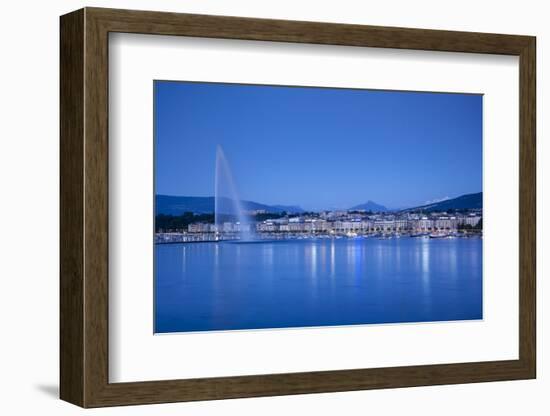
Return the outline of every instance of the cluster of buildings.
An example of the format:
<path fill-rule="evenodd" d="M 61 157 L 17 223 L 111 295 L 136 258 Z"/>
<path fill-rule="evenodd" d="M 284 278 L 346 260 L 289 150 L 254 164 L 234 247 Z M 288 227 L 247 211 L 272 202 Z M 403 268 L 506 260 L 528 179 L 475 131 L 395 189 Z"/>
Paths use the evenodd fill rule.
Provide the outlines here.
<path fill-rule="evenodd" d="M 423 214 L 413 213 L 406 213 L 370 214 L 358 212 L 338 211 L 330 211 L 314 214 L 287 216 L 281 218 L 269 219 L 259 222 L 247 224 L 228 222 L 218 225 L 206 223 L 190 223 L 186 232 L 193 234 L 205 233 L 226 234 L 248 232 L 260 234 L 302 234 L 355 236 L 356 235 L 390 234 L 455 233 L 459 230 L 466 230 L 479 228 L 482 215 L 480 210 L 472 210 L 465 213 L 454 214 L 440 213 Z"/>

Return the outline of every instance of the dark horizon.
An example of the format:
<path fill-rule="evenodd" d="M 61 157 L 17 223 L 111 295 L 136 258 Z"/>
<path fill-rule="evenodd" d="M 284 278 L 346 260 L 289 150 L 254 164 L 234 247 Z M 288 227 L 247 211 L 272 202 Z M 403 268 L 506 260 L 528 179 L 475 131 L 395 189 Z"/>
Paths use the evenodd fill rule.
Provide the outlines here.
<path fill-rule="evenodd" d="M 298 205 L 308 211 L 345 209 L 371 201 L 393 210 L 424 205 L 430 202 L 482 191 L 482 95 L 467 94 L 389 91 L 186 82 L 155 81 L 155 186 L 156 194 L 207 197 L 214 194 L 214 171 L 216 146 L 222 145 L 227 156 L 241 199 L 268 205 Z"/>

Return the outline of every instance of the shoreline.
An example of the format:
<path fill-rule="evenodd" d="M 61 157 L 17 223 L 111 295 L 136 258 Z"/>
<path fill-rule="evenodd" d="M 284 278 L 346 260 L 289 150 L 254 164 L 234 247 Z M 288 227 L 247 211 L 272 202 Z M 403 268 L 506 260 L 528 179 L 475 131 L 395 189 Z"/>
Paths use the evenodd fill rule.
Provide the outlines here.
<path fill-rule="evenodd" d="M 366 239 L 387 240 L 397 240 L 403 238 L 408 239 L 431 240 L 461 239 L 476 238 L 483 238 L 483 232 L 478 233 L 462 234 L 452 233 L 434 236 L 429 234 L 421 235 L 409 235 L 405 234 L 397 235 L 365 235 L 349 236 L 345 235 L 331 236 L 320 235 L 318 236 L 290 236 L 270 238 L 260 238 L 249 240 L 241 240 L 240 238 L 210 239 L 185 240 L 176 238 L 171 240 L 158 241 L 155 237 L 154 245 L 181 244 L 208 243 L 240 243 L 244 244 L 271 243 L 291 241 L 333 240 L 362 240 Z M 185 234 L 179 234 L 183 238 L 189 236 Z"/>

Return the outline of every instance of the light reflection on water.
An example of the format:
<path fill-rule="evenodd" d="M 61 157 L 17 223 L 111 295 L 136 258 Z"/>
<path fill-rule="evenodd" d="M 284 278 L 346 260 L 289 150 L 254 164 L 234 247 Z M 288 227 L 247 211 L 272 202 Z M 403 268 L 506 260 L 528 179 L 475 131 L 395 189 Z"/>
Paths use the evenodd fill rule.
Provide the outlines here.
<path fill-rule="evenodd" d="M 370 238 L 366 239 L 316 240 L 297 240 L 246 244 L 232 243 L 199 243 L 156 245 L 155 322 L 157 332 L 174 332 L 386 323 L 482 319 L 482 239 L 422 239 L 406 238 L 383 240 Z"/>

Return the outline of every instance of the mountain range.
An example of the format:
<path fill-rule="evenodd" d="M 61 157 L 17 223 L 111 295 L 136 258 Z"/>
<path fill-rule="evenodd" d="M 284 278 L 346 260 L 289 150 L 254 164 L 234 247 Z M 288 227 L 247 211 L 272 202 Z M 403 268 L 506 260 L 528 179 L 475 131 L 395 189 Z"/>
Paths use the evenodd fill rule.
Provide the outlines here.
<path fill-rule="evenodd" d="M 192 212 L 198 214 L 213 213 L 215 205 L 215 197 L 198 197 L 180 196 L 156 195 L 155 201 L 156 209 L 156 214 L 175 215 L 181 215 L 186 212 Z M 250 211 L 259 210 L 265 210 L 266 212 L 277 213 L 285 212 L 295 214 L 305 212 L 300 206 L 272 205 L 268 205 L 250 201 L 242 200 L 241 204 L 244 210 Z"/>
<path fill-rule="evenodd" d="M 155 201 L 156 209 L 156 214 L 175 215 L 181 215 L 186 212 L 192 212 L 197 214 L 214 213 L 215 200 L 214 197 L 200 197 L 180 196 L 156 195 Z M 452 209 L 482 209 L 482 192 L 479 193 L 467 194 L 454 198 L 423 205 L 400 210 L 400 212 L 405 212 L 421 210 L 426 212 L 441 211 L 446 211 Z M 242 200 L 241 204 L 244 210 L 250 211 L 261 210 L 272 213 L 279 213 L 286 212 L 292 214 L 298 214 L 306 211 L 299 206 L 287 205 L 269 205 L 251 201 Z M 349 208 L 349 210 L 362 210 L 376 212 L 387 212 L 391 209 L 370 200 L 369 200 L 366 202 Z"/>
<path fill-rule="evenodd" d="M 452 209 L 482 209 L 483 197 L 482 191 L 478 193 L 466 194 L 452 199 L 448 199 L 424 205 L 401 210 L 401 212 L 415 211 L 420 210 L 427 212 L 440 211 L 446 211 Z"/>

